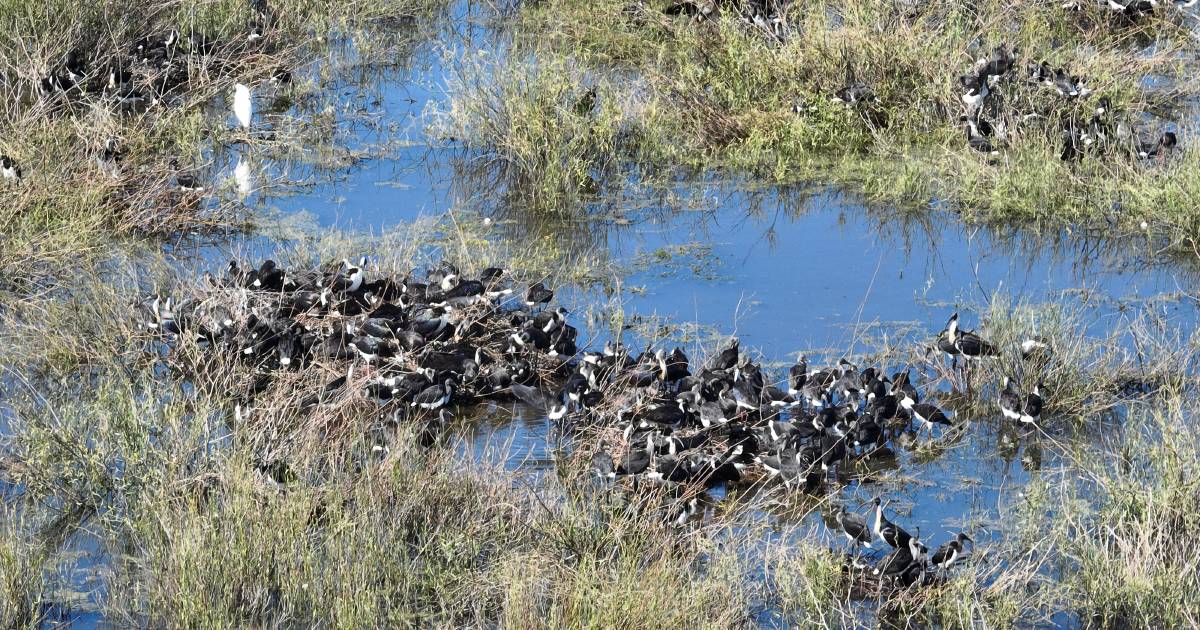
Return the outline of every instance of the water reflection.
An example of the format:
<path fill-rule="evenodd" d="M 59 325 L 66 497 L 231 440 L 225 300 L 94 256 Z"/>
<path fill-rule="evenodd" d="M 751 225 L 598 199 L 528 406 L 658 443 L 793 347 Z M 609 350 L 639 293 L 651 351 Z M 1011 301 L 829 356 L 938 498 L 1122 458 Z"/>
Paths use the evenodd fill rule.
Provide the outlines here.
<path fill-rule="evenodd" d="M 624 174 L 597 183 L 596 192 L 550 214 L 520 203 L 462 151 L 423 136 L 417 119 L 437 93 L 427 81 L 403 82 L 350 65 L 338 108 L 300 98 L 295 106 L 312 118 L 313 156 L 267 156 L 261 170 L 303 186 L 303 196 L 256 191 L 252 202 L 285 213 L 308 213 L 319 226 L 380 233 L 422 217 L 452 212 L 455 218 L 484 216 L 492 221 L 487 236 L 512 251 L 537 250 L 548 266 L 589 266 L 621 276 L 626 290 L 618 297 L 625 311 L 675 322 L 697 322 L 738 334 L 767 361 L 790 359 L 797 350 L 826 348 L 833 354 L 874 350 L 878 337 L 929 336 L 957 304 L 986 304 L 996 293 L 1034 302 L 1070 297 L 1085 302 L 1095 313 L 1089 332 L 1104 335 L 1125 303 L 1175 293 L 1195 283 L 1196 268 L 1158 258 L 1145 236 L 1001 226 L 966 226 L 945 209 L 880 207 L 817 183 L 763 186 L 749 179 L 698 174 L 674 179 L 669 186 L 648 185 Z M 810 496 L 767 483 L 750 483 L 716 489 L 705 496 L 706 513 L 747 502 L 759 508 L 739 515 L 747 525 L 766 522 L 774 533 L 763 545 L 822 532 L 833 504 L 844 504 L 866 515 L 873 496 L 904 498 L 894 517 L 937 543 L 975 518 L 980 545 L 1003 530 L 993 520 L 1030 476 L 1053 464 L 1054 449 L 1044 449 L 1037 436 L 1019 432 L 1002 423 L 976 422 L 968 430 L 931 445 L 900 448 L 856 467 L 829 496 Z M 499 464 L 510 470 L 556 471 L 557 442 L 547 418 L 521 405 L 495 402 L 458 421 L 460 457 Z M 1194 325 L 1194 304 L 1170 301 L 1161 306 L 1164 315 L 1184 328 Z M 266 256 L 291 242 L 259 242 L 254 246 Z"/>
<path fill-rule="evenodd" d="M 267 107 L 277 121 L 276 137 L 301 141 L 271 143 L 255 155 L 219 154 L 212 162 L 232 171 L 241 200 L 265 217 L 268 208 L 285 216 L 310 215 L 319 227 L 378 233 L 431 214 L 484 215 L 493 221 L 488 237 L 515 250 L 536 248 L 552 267 L 588 266 L 621 276 L 626 290 L 618 297 L 627 312 L 716 326 L 724 333 L 736 332 L 769 363 L 790 359 L 797 350 L 826 349 L 835 354 L 875 350 L 867 335 L 928 335 L 957 304 L 984 304 L 998 292 L 1034 302 L 1080 295 L 1096 312 L 1090 332 L 1104 334 L 1125 301 L 1175 293 L 1196 283 L 1196 267 L 1160 259 L 1144 236 L 964 225 L 950 212 L 936 208 L 894 208 L 873 205 L 821 184 L 761 185 L 745 178 L 695 174 L 652 187 L 626 172 L 597 182 L 594 192 L 553 213 L 532 210 L 472 163 L 473 157 L 422 135 L 421 112 L 440 95 L 437 57 L 401 57 L 395 66 L 364 61 L 362 49 L 334 49 L 312 77 L 319 87 Z M 832 503 L 844 504 L 865 515 L 872 496 L 905 497 L 895 518 L 939 541 L 968 514 L 987 520 L 1036 472 L 1054 464 L 1053 449 L 1043 449 L 1037 438 L 1000 423 L 980 422 L 946 440 L 916 449 L 900 447 L 858 465 L 828 497 L 786 491 L 774 484 L 751 483 L 715 489 L 704 497 L 705 513 L 748 501 L 761 508 L 741 515 L 747 524 L 768 523 L 773 533 L 762 544 L 786 543 L 789 537 L 810 537 L 827 526 Z M 555 470 L 558 444 L 547 418 L 523 405 L 495 402 L 458 421 L 460 458 L 495 462 L 510 470 Z M 261 233 L 251 239 L 203 249 L 199 268 L 213 268 L 233 250 L 251 247 L 265 257 L 294 246 L 301 236 L 266 237 Z M 1193 302 L 1164 304 L 1164 315 L 1183 328 L 1195 326 Z"/>
<path fill-rule="evenodd" d="M 253 185 L 249 159 L 245 156 L 239 156 L 238 161 L 233 173 L 238 193 L 244 197 L 251 194 Z"/>

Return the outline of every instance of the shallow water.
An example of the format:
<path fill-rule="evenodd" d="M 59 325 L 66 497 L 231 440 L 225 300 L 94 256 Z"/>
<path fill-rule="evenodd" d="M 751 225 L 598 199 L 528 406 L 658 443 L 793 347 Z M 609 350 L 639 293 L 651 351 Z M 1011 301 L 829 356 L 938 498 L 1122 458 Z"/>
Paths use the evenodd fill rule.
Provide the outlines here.
<path fill-rule="evenodd" d="M 677 184 L 669 190 L 626 190 L 618 197 L 597 199 L 581 221 L 549 227 L 558 239 L 577 239 L 568 250 L 594 250 L 629 273 L 622 279 L 624 312 L 659 317 L 674 325 L 694 324 L 739 336 L 744 346 L 776 366 L 792 360 L 799 351 L 828 360 L 870 351 L 883 334 L 915 343 L 936 333 L 957 305 L 986 303 L 995 293 L 1033 302 L 1086 294 L 1092 334 L 1103 335 L 1121 319 L 1123 305 L 1186 291 L 1193 283 L 1192 272 L 1155 263 L 1147 239 L 1134 235 L 1119 242 L 1101 235 L 1038 234 L 970 227 L 945 210 L 904 211 L 863 206 L 851 195 L 819 186 L 765 187 L 747 179 L 716 176 Z M 347 104 L 332 143 L 355 158 L 344 166 L 324 168 L 249 154 L 257 184 L 244 201 L 267 224 L 290 223 L 379 233 L 418 219 L 456 211 L 476 221 L 479 211 L 497 217 L 493 239 L 527 239 L 526 224 L 512 217 L 521 210 L 504 206 L 499 192 L 454 179 L 469 156 L 442 140 L 425 138 L 423 112 L 445 98 L 439 52 L 431 47 L 417 54 L 416 69 L 382 72 L 363 85 L 349 78 L 337 92 Z M 865 514 L 872 496 L 889 498 L 892 517 L 936 544 L 970 524 L 980 546 L 989 541 L 989 520 L 1040 467 L 1054 463 L 1035 455 L 1036 439 L 1020 435 L 1020 448 L 1002 448 L 997 422 L 980 422 L 938 456 L 917 465 L 914 454 L 900 448 L 894 465 L 881 468 L 869 484 L 851 483 L 841 489 L 844 500 Z M 511 403 L 490 405 L 468 423 L 461 436 L 464 457 L 499 462 L 507 468 L 545 470 L 554 465 L 551 423 L 531 410 Z M 202 249 L 197 267 L 214 269 L 233 252 L 252 251 L 265 257 L 288 243 L 259 234 Z M 1197 313 L 1193 301 L 1170 301 L 1161 306 L 1169 321 L 1186 331 L 1195 326 Z M 238 156 L 222 155 L 218 169 L 231 172 Z M 787 625 L 768 611 L 759 620 L 765 625 Z M 587 300 L 595 295 L 567 290 L 568 299 Z M 753 518 L 788 520 L 769 511 Z M 101 620 L 75 617 L 84 628 Z M 968 329 L 978 325 L 971 314 L 965 314 Z M 279 188 L 266 184 L 282 179 L 289 183 Z"/>
<path fill-rule="evenodd" d="M 1141 235 L 1039 234 L 965 226 L 952 212 L 935 209 L 908 211 L 864 206 L 851 195 L 819 186 L 764 187 L 751 180 L 714 176 L 663 190 L 625 190 L 590 204 L 582 219 L 538 227 L 573 245 L 566 250 L 592 250 L 629 273 L 623 277 L 622 307 L 626 313 L 663 318 L 670 325 L 694 324 L 739 336 L 743 345 L 774 365 L 786 364 L 800 351 L 829 360 L 872 350 L 881 337 L 928 341 L 957 306 L 985 304 L 996 294 L 1034 303 L 1062 298 L 1083 300 L 1091 317 L 1088 332 L 1100 336 L 1113 329 L 1129 304 L 1176 294 L 1192 286 L 1193 272 L 1157 262 L 1148 239 Z M 529 222 L 498 193 L 454 178 L 470 157 L 439 139 L 424 139 L 421 114 L 445 97 L 436 58 L 415 76 L 397 76 L 371 86 L 371 130 L 345 131 L 350 151 L 359 143 L 388 149 L 294 196 L 256 196 L 249 204 L 324 227 L 378 233 L 417 219 L 455 211 L 475 221 L 480 213 L 496 218 L 493 239 L 529 239 Z M 1003 445 L 998 422 L 978 422 L 961 438 L 933 457 L 899 449 L 893 464 L 880 467 L 869 483 L 849 483 L 840 490 L 844 500 L 864 514 L 876 494 L 890 499 L 889 514 L 936 545 L 968 525 L 981 546 L 988 542 L 996 513 L 1040 467 L 1055 464 L 1032 435 L 1017 435 Z M 544 470 L 554 465 L 551 423 L 530 409 L 509 403 L 488 405 L 460 435 L 462 456 L 503 464 L 509 469 Z M 1175 326 L 1191 331 L 1197 315 L 1194 301 L 1167 300 L 1158 307 Z M 273 243 L 253 238 L 249 248 L 269 256 Z M 787 624 L 768 609 L 759 619 L 765 625 Z M 399 131 L 388 142 L 374 135 L 378 127 Z M 579 301 L 595 298 L 594 294 L 564 292 Z M 765 511 L 754 517 L 769 520 L 785 517 Z M 966 314 L 967 328 L 979 323 Z M 220 247 L 213 261 L 229 252 Z"/>
<path fill-rule="evenodd" d="M 629 314 L 656 316 L 673 325 L 693 324 L 740 337 L 744 346 L 778 367 L 802 352 L 828 359 L 872 351 L 881 338 L 928 341 L 957 306 L 986 304 L 995 294 L 1034 303 L 1064 298 L 1087 303 L 1089 333 L 1102 336 L 1119 324 L 1128 305 L 1175 294 L 1192 286 L 1193 272 L 1157 262 L 1148 239 L 1141 235 L 1040 234 L 966 226 L 952 212 L 936 209 L 901 210 L 863 206 L 853 196 L 821 186 L 765 187 L 746 179 L 718 176 L 679 183 L 669 190 L 636 190 L 635 185 L 593 202 L 578 221 L 539 225 L 503 203 L 500 193 L 454 178 L 469 157 L 438 139 L 423 139 L 420 114 L 441 98 L 438 63 L 432 63 L 419 75 L 375 85 L 371 114 L 383 127 L 401 130 L 402 144 L 365 141 L 392 148 L 299 195 L 250 200 L 288 216 L 302 215 L 318 226 L 378 233 L 414 220 L 453 211 L 473 221 L 482 213 L 495 218 L 494 239 L 530 239 L 530 225 L 572 243 L 571 251 L 593 250 L 628 274 L 623 277 L 622 309 Z M 1029 433 L 1001 436 L 999 423 L 983 421 L 934 456 L 897 449 L 896 461 L 880 467 L 867 483 L 854 481 L 840 488 L 841 499 L 866 515 L 874 495 L 890 500 L 889 514 L 934 546 L 967 527 L 981 546 L 1002 533 L 992 530 L 1000 510 L 1041 467 L 1054 465 L 1051 452 Z M 460 434 L 462 456 L 501 464 L 510 469 L 547 470 L 554 465 L 551 423 L 528 408 L 508 403 L 488 405 Z M 1168 299 L 1157 307 L 1178 328 L 1191 331 L 1197 318 L 1195 302 Z M 757 513 L 751 518 L 791 523 L 786 511 Z M 758 617 L 763 626 L 788 625 L 769 608 Z M 582 303 L 596 295 L 567 290 L 562 293 Z M 273 244 L 259 240 L 252 247 L 268 255 Z M 789 501 L 779 490 L 766 488 L 781 501 Z M 832 544 L 841 545 L 841 539 L 825 533 Z M 967 313 L 967 328 L 979 324 Z"/>

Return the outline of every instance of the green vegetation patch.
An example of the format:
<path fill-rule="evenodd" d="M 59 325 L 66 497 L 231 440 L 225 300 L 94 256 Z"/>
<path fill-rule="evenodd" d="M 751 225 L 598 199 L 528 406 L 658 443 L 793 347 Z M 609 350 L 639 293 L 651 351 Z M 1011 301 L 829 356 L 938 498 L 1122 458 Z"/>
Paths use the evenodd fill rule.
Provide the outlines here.
<path fill-rule="evenodd" d="M 1121 231 L 1149 230 L 1182 248 L 1200 231 L 1193 212 L 1200 192 L 1189 122 L 1196 48 L 1185 13 L 1167 6 L 1133 20 L 1099 5 L 1069 11 L 1054 3 L 835 1 L 782 4 L 773 12 L 754 3 L 689 3 L 557 0 L 527 6 L 515 21 L 512 50 L 503 56 L 466 60 L 458 70 L 453 102 L 437 125 L 494 160 L 513 187 L 544 201 L 541 207 L 565 213 L 570 200 L 587 199 L 607 173 L 636 171 L 638 177 L 668 181 L 678 169 L 721 168 L 782 182 L 802 180 L 836 183 L 863 192 L 868 200 L 923 204 L 951 202 L 970 219 L 1027 223 L 1093 223 Z M 1001 46 L 1016 58 L 1010 69 L 993 78 L 981 106 L 967 106 L 962 78 L 996 55 Z M 984 146 L 970 146 L 964 116 L 990 128 Z M 1162 152 L 1152 149 L 1169 129 L 1179 144 Z M 1080 95 L 1059 94 L 1058 70 Z M 1063 159 L 1069 144 L 1078 156 Z"/>

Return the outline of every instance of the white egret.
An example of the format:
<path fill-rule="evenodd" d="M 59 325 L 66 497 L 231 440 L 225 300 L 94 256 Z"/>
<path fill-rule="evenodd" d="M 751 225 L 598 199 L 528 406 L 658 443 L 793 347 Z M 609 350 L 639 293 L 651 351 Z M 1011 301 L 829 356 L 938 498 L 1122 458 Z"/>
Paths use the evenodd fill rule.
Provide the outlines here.
<path fill-rule="evenodd" d="M 241 127 L 248 129 L 250 128 L 252 116 L 252 105 L 250 88 L 243 84 L 239 83 L 235 85 L 235 92 L 233 106 L 234 113 Z"/>

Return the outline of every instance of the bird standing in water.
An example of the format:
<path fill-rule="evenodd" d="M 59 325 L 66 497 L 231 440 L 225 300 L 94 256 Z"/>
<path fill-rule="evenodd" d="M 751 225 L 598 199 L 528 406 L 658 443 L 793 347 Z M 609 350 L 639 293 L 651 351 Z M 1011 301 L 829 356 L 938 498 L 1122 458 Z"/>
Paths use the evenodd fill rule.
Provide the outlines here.
<path fill-rule="evenodd" d="M 243 84 L 239 83 L 235 85 L 235 91 L 233 105 L 233 111 L 241 127 L 248 130 L 251 126 L 253 112 L 252 107 L 251 93 L 249 87 Z"/>

